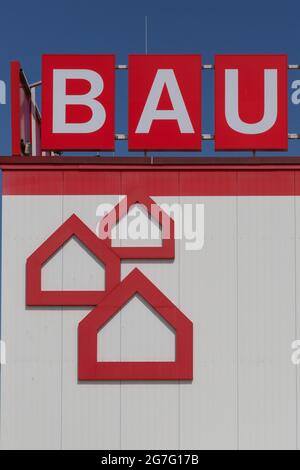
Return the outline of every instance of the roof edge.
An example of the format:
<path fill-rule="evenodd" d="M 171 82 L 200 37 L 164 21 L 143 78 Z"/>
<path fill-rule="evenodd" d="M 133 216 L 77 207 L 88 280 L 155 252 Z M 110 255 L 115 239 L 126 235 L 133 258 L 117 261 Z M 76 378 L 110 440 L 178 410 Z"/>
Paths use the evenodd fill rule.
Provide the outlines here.
<path fill-rule="evenodd" d="M 216 167 L 239 167 L 243 168 L 256 167 L 300 167 L 300 156 L 290 157 L 196 157 L 75 157 L 22 157 L 4 156 L 0 158 L 0 169 L 33 169 L 37 170 L 62 169 L 103 169 L 108 170 L 128 168 L 135 169 L 151 170 L 164 168 L 169 169 L 177 169 L 206 167 L 212 169 Z"/>

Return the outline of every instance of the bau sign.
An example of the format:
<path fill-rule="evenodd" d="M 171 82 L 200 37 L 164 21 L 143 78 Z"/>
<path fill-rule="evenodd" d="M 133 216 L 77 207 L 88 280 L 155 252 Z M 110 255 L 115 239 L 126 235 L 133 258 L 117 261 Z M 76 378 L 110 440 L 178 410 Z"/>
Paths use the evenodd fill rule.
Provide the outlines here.
<path fill-rule="evenodd" d="M 288 150 L 288 106 L 287 85 L 288 63 L 286 55 L 217 55 L 215 61 L 215 150 Z M 111 55 L 44 55 L 42 69 L 42 150 L 105 150 L 110 151 L 114 149 L 115 77 L 115 57 Z M 201 150 L 201 55 L 130 55 L 129 60 L 129 84 L 128 143 L 130 151 L 147 150 Z"/>

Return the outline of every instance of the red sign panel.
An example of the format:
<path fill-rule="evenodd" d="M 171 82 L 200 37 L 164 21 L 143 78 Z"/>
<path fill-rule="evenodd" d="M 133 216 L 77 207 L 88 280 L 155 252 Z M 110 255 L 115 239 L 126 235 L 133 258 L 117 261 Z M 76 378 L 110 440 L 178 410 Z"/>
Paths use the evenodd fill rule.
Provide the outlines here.
<path fill-rule="evenodd" d="M 129 150 L 201 150 L 201 55 L 130 55 L 129 60 Z"/>
<path fill-rule="evenodd" d="M 42 111 L 43 115 L 42 124 L 42 149 L 47 150 L 83 150 L 87 151 L 108 150 L 114 150 L 114 108 L 115 86 L 115 57 L 111 55 L 44 55 L 42 65 Z"/>
<path fill-rule="evenodd" d="M 216 150 L 288 150 L 288 115 L 287 76 L 288 64 L 286 55 L 217 55 L 215 62 L 215 109 L 216 131 L 215 142 Z"/>

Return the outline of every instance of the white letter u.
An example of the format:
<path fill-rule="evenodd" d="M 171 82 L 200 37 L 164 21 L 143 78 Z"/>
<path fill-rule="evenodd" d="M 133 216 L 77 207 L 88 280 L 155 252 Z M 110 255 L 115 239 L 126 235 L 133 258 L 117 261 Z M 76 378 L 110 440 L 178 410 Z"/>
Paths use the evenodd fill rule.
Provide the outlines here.
<path fill-rule="evenodd" d="M 239 113 L 239 101 L 238 97 L 239 93 L 239 89 L 238 70 L 234 69 L 225 70 L 225 114 L 228 125 L 234 130 L 240 133 L 250 135 L 261 134 L 271 129 L 274 125 L 276 123 L 278 111 L 277 88 L 277 69 L 266 69 L 264 72 L 264 114 L 262 120 L 256 123 L 247 123 L 241 120 Z"/>

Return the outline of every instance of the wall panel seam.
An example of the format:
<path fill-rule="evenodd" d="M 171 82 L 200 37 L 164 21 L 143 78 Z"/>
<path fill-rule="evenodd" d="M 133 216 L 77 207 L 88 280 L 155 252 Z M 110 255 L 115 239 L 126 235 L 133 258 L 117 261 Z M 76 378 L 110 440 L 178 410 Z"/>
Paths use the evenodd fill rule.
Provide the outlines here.
<path fill-rule="evenodd" d="M 297 217 L 296 184 L 296 171 L 294 171 L 294 230 L 294 270 L 295 270 L 294 274 L 295 284 L 294 282 L 295 308 L 295 338 L 299 337 L 298 336 L 298 313 L 297 290 L 297 250 Z M 299 402 L 298 389 L 298 385 L 299 375 L 298 368 L 296 365 L 296 449 L 299 450 Z"/>
<path fill-rule="evenodd" d="M 239 415 L 240 407 L 239 384 L 239 211 L 238 213 L 239 205 L 239 200 L 237 195 L 235 200 L 236 208 L 236 428 L 237 450 L 241 449 L 240 448 L 240 419 Z M 239 174 L 236 170 L 236 184 L 237 194 L 238 194 L 238 178 Z"/>
<path fill-rule="evenodd" d="M 61 385 L 60 383 L 61 389 L 61 424 L 60 439 L 60 443 L 61 451 L 63 448 L 63 387 L 64 357 L 64 351 L 63 334 L 64 324 L 63 326 L 64 310 L 64 306 L 61 309 Z M 65 198 L 64 194 L 65 176 L 65 172 L 62 172 L 62 183 L 63 189 L 61 197 L 61 223 L 65 222 L 64 221 L 64 215 L 65 217 L 64 211 L 65 207 L 64 206 Z M 61 264 L 61 289 L 63 292 L 64 286 L 64 249 L 62 249 Z"/>

